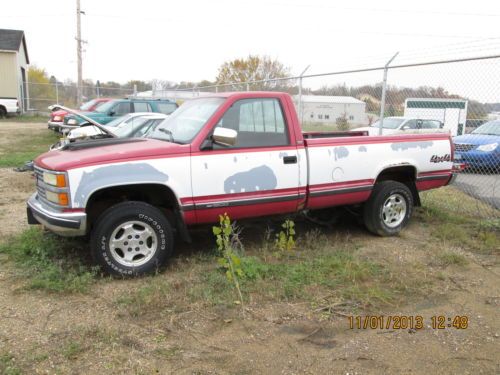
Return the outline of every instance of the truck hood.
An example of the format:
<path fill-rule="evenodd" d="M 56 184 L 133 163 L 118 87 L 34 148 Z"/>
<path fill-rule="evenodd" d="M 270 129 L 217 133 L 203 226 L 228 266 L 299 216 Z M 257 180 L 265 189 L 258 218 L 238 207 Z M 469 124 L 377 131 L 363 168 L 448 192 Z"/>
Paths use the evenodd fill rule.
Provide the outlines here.
<path fill-rule="evenodd" d="M 113 138 L 100 141 L 93 141 L 98 147 L 90 147 L 71 149 L 50 151 L 39 156 L 35 160 L 35 165 L 50 170 L 65 171 L 90 165 L 123 162 L 134 160 L 142 160 L 152 158 L 169 157 L 173 155 L 184 154 L 189 154 L 190 150 L 190 145 L 183 145 L 157 140 L 140 138 L 124 139 Z M 105 141 L 109 141 L 106 145 Z"/>

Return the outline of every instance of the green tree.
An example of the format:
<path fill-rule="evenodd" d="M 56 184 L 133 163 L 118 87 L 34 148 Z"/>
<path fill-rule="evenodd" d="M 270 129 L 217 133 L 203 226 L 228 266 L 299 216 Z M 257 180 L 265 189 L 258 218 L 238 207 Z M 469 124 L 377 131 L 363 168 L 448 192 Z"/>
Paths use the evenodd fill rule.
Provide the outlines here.
<path fill-rule="evenodd" d="M 37 67 L 36 65 L 31 65 L 28 71 L 28 87 L 30 99 L 30 107 L 39 110 L 47 110 L 47 106 L 55 103 L 55 87 L 50 82 L 49 76 L 45 69 Z"/>
<path fill-rule="evenodd" d="M 280 62 L 267 56 L 260 56 L 250 55 L 246 58 L 242 58 L 223 63 L 219 68 L 216 80 L 217 84 L 234 83 L 242 83 L 250 81 L 256 81 L 268 79 L 281 78 L 290 77 L 289 68 Z M 289 87 L 293 84 L 288 81 L 272 81 L 252 84 L 248 85 L 251 90 L 259 90 L 280 89 L 285 87 Z M 241 85 L 233 85 L 238 89 L 242 90 L 246 89 L 246 84 Z"/>

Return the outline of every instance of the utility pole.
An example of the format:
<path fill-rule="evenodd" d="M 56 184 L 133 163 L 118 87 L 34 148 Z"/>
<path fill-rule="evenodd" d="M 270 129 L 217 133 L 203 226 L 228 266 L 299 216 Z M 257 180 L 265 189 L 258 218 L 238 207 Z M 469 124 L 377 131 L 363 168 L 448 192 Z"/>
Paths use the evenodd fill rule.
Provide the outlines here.
<path fill-rule="evenodd" d="M 81 15 L 80 0 L 76 0 L 77 11 L 77 34 L 76 38 L 77 42 L 77 106 L 79 107 L 82 103 L 82 84 L 83 86 L 82 77 L 82 50 L 81 27 Z"/>

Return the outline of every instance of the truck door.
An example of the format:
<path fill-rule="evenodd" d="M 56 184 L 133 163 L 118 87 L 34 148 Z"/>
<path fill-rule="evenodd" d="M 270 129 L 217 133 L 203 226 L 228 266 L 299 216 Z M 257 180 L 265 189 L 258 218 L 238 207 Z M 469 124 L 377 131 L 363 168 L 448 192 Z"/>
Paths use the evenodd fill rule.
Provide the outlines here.
<path fill-rule="evenodd" d="M 191 160 L 192 166 L 192 178 L 193 200 L 198 223 L 213 222 L 218 221 L 218 215 L 226 213 L 234 219 L 292 212 L 296 211 L 299 198 L 298 188 L 299 182 L 298 152 L 296 146 L 291 145 L 292 134 L 289 130 L 280 101 L 276 98 L 253 98 L 235 101 L 218 122 L 216 127 L 230 128 L 237 131 L 236 145 L 227 147 L 214 145 L 193 155 Z"/>

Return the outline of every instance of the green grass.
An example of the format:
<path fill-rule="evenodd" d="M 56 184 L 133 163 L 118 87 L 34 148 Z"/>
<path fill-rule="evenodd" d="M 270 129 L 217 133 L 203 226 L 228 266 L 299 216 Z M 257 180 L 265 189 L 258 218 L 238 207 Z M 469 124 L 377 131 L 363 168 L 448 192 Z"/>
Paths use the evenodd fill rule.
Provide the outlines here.
<path fill-rule="evenodd" d="M 86 292 L 95 279 L 96 270 L 85 264 L 82 260 L 82 252 L 89 252 L 84 243 L 59 237 L 49 233 L 45 233 L 39 228 L 30 228 L 0 245 L 0 253 L 6 254 L 16 264 L 19 275 L 26 279 L 26 288 L 43 290 L 52 292 L 67 293 Z"/>
<path fill-rule="evenodd" d="M 248 301 L 259 303 L 265 301 L 276 301 L 311 300 L 321 294 L 331 294 L 343 299 L 357 302 L 364 305 L 373 305 L 388 302 L 393 297 L 391 288 L 384 284 L 387 274 L 384 267 L 369 260 L 360 258 L 355 250 L 351 248 L 345 249 L 338 249 L 325 247 L 315 251 L 309 251 L 298 256 L 289 258 L 281 257 L 263 259 L 258 256 L 246 256 L 241 258 L 244 275 L 240 282 L 244 297 Z M 237 298 L 223 270 L 213 267 L 200 275 L 200 281 L 188 291 L 193 300 L 202 300 L 212 305 L 232 305 Z"/>
<path fill-rule="evenodd" d="M 15 364 L 15 360 L 14 356 L 8 353 L 2 353 L 4 354 L 0 354 L 0 374 L 7 375 L 18 375 L 22 374 L 22 372 L 20 368 Z"/>
<path fill-rule="evenodd" d="M 48 120 L 48 116 L 36 115 L 18 115 L 20 116 L 16 116 L 5 118 L 0 118 L 0 124 L 3 122 L 15 123 L 19 122 L 20 123 L 36 123 L 45 122 L 45 124 Z"/>
<path fill-rule="evenodd" d="M 484 204 L 451 187 L 446 187 L 429 192 L 423 195 L 423 207 L 416 211 L 416 220 L 420 220 L 430 227 L 432 238 L 436 239 L 445 244 L 450 244 L 474 252 L 485 254 L 500 255 L 500 220 L 495 218 L 499 215 L 496 210 Z"/>
<path fill-rule="evenodd" d="M 140 317 L 152 311 L 160 311 L 166 309 L 171 301 L 170 285 L 165 280 L 158 276 L 158 277 L 145 278 L 146 285 L 143 285 L 131 292 L 130 291 L 117 298 L 116 303 L 118 306 L 126 310 L 129 315 L 133 317 Z"/>
<path fill-rule="evenodd" d="M 453 265 L 464 266 L 468 264 L 468 260 L 467 259 L 464 255 L 449 251 L 447 251 L 438 255 L 437 257 L 440 265 L 445 267 L 451 265 Z"/>
<path fill-rule="evenodd" d="M 85 349 L 80 342 L 76 341 L 71 341 L 64 347 L 63 348 L 62 353 L 65 358 L 71 360 L 77 359 L 79 355 L 85 351 Z"/>
<path fill-rule="evenodd" d="M 34 136 L 33 134 L 33 130 L 27 129 L 25 132 L 21 133 L 15 137 L 10 137 L 8 144 L 2 145 L 2 150 L 0 154 L 0 167 L 16 167 L 21 166 L 26 162 L 32 160 L 41 154 L 49 150 L 49 146 L 58 141 L 60 137 L 55 133 L 48 130 L 43 130 L 43 132 Z"/>

